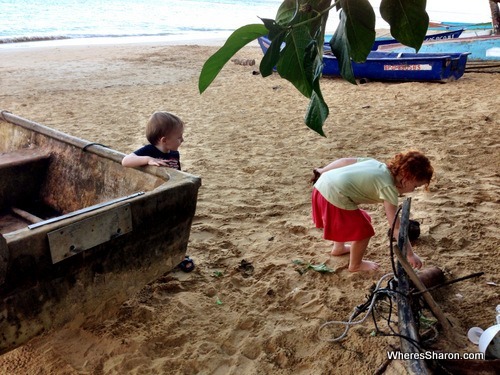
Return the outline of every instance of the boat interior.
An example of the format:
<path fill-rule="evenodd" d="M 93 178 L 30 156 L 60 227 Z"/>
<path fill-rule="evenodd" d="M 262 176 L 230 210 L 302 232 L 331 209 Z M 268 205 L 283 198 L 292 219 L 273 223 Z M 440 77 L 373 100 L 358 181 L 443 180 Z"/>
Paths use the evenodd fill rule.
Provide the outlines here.
<path fill-rule="evenodd" d="M 106 150 L 102 145 L 90 144 L 82 145 L 72 139 L 61 141 L 60 137 L 52 138 L 49 130 L 44 134 L 0 120 L 0 234 L 4 235 L 39 223 L 77 211 L 153 189 L 165 182 L 165 178 L 160 178 L 151 174 L 145 174 L 133 169 L 123 167 L 117 161 L 121 156 L 111 150 Z M 90 148 L 104 149 L 105 158 L 93 152 L 89 152 Z"/>

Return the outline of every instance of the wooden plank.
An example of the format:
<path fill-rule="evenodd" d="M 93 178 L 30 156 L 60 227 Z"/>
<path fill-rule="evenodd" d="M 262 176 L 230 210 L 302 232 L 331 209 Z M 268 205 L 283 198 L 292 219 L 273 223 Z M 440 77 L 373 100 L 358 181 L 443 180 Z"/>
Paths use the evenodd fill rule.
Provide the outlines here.
<path fill-rule="evenodd" d="M 44 220 L 26 211 L 15 207 L 11 207 L 11 210 L 17 215 L 31 223 L 35 223 L 43 221 Z"/>
<path fill-rule="evenodd" d="M 31 149 L 25 148 L 27 149 L 21 149 L 14 151 L 0 154 L 0 168 L 6 168 L 26 164 L 31 162 L 49 158 L 51 154 L 47 152 L 47 151 L 35 148 Z"/>
<path fill-rule="evenodd" d="M 399 329 L 401 336 L 401 349 L 403 353 L 410 353 L 416 355 L 420 352 L 418 346 L 420 341 L 417 327 L 415 323 L 415 319 L 409 298 L 410 286 L 410 282 L 404 268 L 399 261 L 397 265 L 398 293 L 397 299 L 398 305 L 398 311 Z M 411 198 L 408 198 L 404 203 L 400 221 L 400 225 L 398 243 L 399 248 L 404 250 L 402 256 L 406 261 L 406 244 L 408 240 L 408 234 L 409 218 L 410 214 Z M 410 374 L 416 374 L 421 375 L 429 374 L 429 370 L 424 360 L 416 358 L 411 360 L 406 361 L 406 367 Z M 398 249 L 395 249 L 395 252 L 399 253 Z M 412 342 L 407 339 L 408 337 Z"/>
<path fill-rule="evenodd" d="M 5 281 L 5 277 L 6 275 L 9 256 L 9 252 L 6 240 L 0 233 L 0 285 L 2 285 Z"/>
<path fill-rule="evenodd" d="M 101 244 L 105 243 L 128 232 L 132 231 L 132 218 L 130 204 L 125 204 L 102 213 L 47 233 L 53 263 L 59 262 L 72 256 Z"/>
<path fill-rule="evenodd" d="M 408 198 L 403 205 L 400 227 L 400 233 L 398 241 L 398 247 L 402 250 L 395 249 L 395 253 L 398 259 L 398 265 L 401 269 L 401 273 L 406 275 L 403 276 L 410 280 L 413 284 L 422 294 L 429 308 L 440 323 L 445 334 L 449 339 L 456 343 L 458 341 L 455 336 L 452 326 L 439 306 L 434 300 L 432 296 L 408 262 L 406 256 L 406 249 L 408 245 L 408 230 L 411 198 Z"/>

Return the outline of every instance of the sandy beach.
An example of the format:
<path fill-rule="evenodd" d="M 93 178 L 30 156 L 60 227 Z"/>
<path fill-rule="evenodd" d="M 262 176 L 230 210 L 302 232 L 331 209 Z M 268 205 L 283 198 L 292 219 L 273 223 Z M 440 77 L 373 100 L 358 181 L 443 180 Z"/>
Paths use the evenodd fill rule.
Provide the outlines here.
<path fill-rule="evenodd" d="M 158 109 L 174 112 L 186 122 L 185 141 L 180 149 L 183 170 L 203 178 L 188 250 L 197 267 L 191 274 L 175 270 L 145 286 L 139 294 L 122 305 L 113 319 L 101 320 L 98 316 L 45 334 L 0 357 L 0 374 L 107 374 L 372 374 L 386 362 L 387 352 L 400 348 L 399 338 L 373 334 L 376 326 L 371 318 L 352 327 L 340 343 L 324 340 L 342 334 L 343 325 L 318 335 L 318 328 L 327 321 L 346 321 L 356 306 L 365 303 L 372 287 L 383 275 L 392 272 L 385 214 L 382 206 L 363 206 L 372 216 L 376 233 L 369 246 L 367 258 L 382 265 L 376 273 L 348 273 L 348 256 L 330 257 L 331 245 L 312 224 L 310 202 L 312 169 L 340 157 L 369 156 L 385 161 L 400 151 L 419 149 L 431 159 L 436 175 L 428 193 L 420 189 L 412 194 L 412 218 L 421 222 L 421 237 L 413 246 L 427 267 L 438 266 L 449 280 L 480 272 L 485 274 L 440 289 L 434 295 L 461 341 L 453 345 L 438 337 L 435 347 L 448 352 L 478 352 L 478 348 L 467 340 L 467 330 L 475 325 L 484 329 L 494 323 L 496 305 L 500 303 L 500 223 L 499 219 L 500 165 L 500 115 L 498 107 L 500 73 L 467 73 L 459 80 L 447 83 L 371 83 L 355 86 L 339 79 L 322 79 L 322 91 L 331 111 L 321 138 L 302 122 L 308 100 L 276 75 L 263 79 L 257 72 L 262 53 L 255 45 L 245 47 L 235 57 L 257 61 L 254 66 L 229 62 L 203 95 L 198 93 L 198 75 L 205 60 L 218 48 L 212 45 L 170 45 L 153 43 L 139 44 L 13 48 L 0 48 L 0 108 L 50 127 L 128 153 L 145 144 L 144 127 L 150 114 Z M 391 361 L 385 374 L 406 374 L 402 361 Z M 335 272 L 319 273 L 306 265 L 323 263 Z M 378 320 L 380 330 L 390 333 L 383 319 Z"/>

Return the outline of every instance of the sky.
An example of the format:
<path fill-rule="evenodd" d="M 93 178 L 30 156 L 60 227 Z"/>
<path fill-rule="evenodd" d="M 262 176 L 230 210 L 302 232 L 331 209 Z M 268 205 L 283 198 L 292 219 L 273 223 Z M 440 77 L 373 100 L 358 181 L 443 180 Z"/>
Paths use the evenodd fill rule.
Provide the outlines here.
<path fill-rule="evenodd" d="M 427 0 L 426 10 L 429 15 L 430 21 L 439 22 L 462 22 L 479 23 L 491 21 L 491 14 L 488 0 Z M 378 9 L 382 0 L 369 0 L 373 7 L 377 16 L 376 22 L 377 22 L 376 28 L 388 28 L 388 24 L 381 18 Z M 335 15 L 331 13 L 330 16 L 329 23 L 330 25 L 330 19 L 334 19 L 331 24 L 336 25 Z"/>

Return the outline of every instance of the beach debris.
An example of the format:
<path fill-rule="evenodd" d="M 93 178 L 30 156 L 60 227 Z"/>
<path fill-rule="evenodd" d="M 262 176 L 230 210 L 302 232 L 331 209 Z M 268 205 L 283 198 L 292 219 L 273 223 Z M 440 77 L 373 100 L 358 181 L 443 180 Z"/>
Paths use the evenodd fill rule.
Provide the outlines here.
<path fill-rule="evenodd" d="M 242 259 L 239 266 L 238 265 L 238 270 L 239 270 L 243 277 L 248 277 L 252 275 L 254 271 L 254 267 L 251 262 L 249 262 L 244 259 Z"/>
<path fill-rule="evenodd" d="M 230 60 L 234 63 L 238 65 L 247 66 L 254 66 L 255 64 L 255 59 L 239 59 L 235 58 L 235 59 Z"/>
<path fill-rule="evenodd" d="M 219 305 L 223 305 L 223 303 L 217 295 L 216 297 L 216 304 Z"/>
<path fill-rule="evenodd" d="M 183 271 L 186 272 L 190 272 L 194 270 L 195 266 L 194 262 L 190 257 L 186 255 L 184 260 L 179 264 L 179 268 Z"/>
<path fill-rule="evenodd" d="M 302 260 L 294 260 L 291 262 L 295 264 L 295 265 L 304 266 L 295 270 L 298 272 L 302 275 L 310 269 L 320 273 L 334 273 L 335 271 L 327 266 L 325 263 L 315 264 L 303 262 Z"/>
<path fill-rule="evenodd" d="M 223 276 L 225 274 L 221 271 L 217 270 L 213 272 L 212 276 L 218 278 Z"/>

